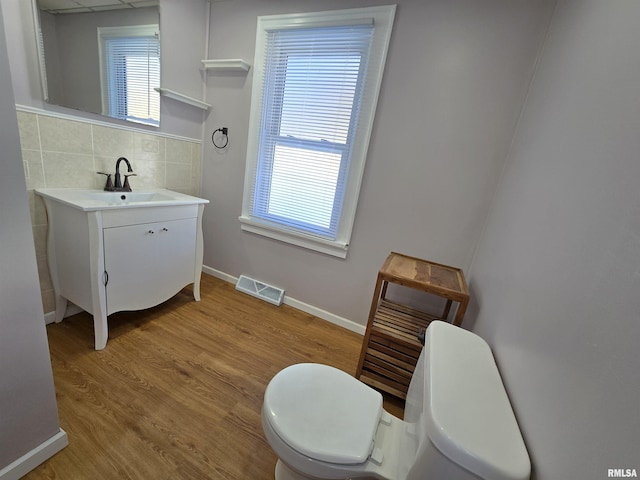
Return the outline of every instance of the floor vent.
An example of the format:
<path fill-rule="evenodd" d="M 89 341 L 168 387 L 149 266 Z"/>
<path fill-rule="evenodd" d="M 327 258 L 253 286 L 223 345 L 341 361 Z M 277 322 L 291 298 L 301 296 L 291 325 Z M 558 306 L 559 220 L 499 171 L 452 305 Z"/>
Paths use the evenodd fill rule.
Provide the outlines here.
<path fill-rule="evenodd" d="M 236 284 L 236 289 L 240 291 L 256 297 L 268 302 L 277 306 L 281 305 L 284 292 L 284 290 L 258 281 L 241 274 Z"/>

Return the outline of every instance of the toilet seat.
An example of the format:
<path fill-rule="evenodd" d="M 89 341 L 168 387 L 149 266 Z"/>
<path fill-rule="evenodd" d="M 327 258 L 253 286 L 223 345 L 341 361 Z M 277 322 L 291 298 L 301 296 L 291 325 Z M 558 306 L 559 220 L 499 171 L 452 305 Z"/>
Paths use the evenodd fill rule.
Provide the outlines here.
<path fill-rule="evenodd" d="M 263 414 L 276 434 L 293 449 L 311 459 L 337 464 L 352 465 L 364 463 L 370 455 L 373 448 L 373 440 L 383 411 L 381 394 L 342 371 L 326 365 L 306 363 L 290 366 L 279 372 L 270 382 L 265 393 Z"/>

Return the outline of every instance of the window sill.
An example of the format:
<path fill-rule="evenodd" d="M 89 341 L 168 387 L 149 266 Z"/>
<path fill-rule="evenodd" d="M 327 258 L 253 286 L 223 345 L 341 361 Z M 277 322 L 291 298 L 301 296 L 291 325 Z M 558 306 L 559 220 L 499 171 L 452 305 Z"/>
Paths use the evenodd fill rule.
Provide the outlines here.
<path fill-rule="evenodd" d="M 337 257 L 342 258 L 346 258 L 349 245 L 338 241 L 333 241 L 285 230 L 274 225 L 263 222 L 244 216 L 239 217 L 242 230 L 312 250 Z"/>

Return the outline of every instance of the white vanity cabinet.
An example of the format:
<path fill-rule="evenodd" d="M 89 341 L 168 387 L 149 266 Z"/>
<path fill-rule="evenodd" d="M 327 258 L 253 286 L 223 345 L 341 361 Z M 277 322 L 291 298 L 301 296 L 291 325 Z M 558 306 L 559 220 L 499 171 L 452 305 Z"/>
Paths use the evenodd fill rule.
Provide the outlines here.
<path fill-rule="evenodd" d="M 105 281 L 106 285 L 107 315 L 124 310 L 140 310 L 160 303 L 169 298 L 186 285 L 194 282 L 197 221 L 197 216 L 167 221 L 103 228 Z"/>
<path fill-rule="evenodd" d="M 170 298 L 191 282 L 196 302 L 200 299 L 200 280 L 203 252 L 201 223 L 205 200 L 164 190 L 165 197 L 162 201 L 151 201 L 116 204 L 93 200 L 85 201 L 83 196 L 75 203 L 69 200 L 70 191 L 59 189 L 42 189 L 35 191 L 44 198 L 49 220 L 49 231 L 47 248 L 49 265 L 56 297 L 56 322 L 62 321 L 69 300 L 94 316 L 95 347 L 98 351 L 106 346 L 108 335 L 107 316 L 118 311 L 140 310 L 154 306 Z"/>

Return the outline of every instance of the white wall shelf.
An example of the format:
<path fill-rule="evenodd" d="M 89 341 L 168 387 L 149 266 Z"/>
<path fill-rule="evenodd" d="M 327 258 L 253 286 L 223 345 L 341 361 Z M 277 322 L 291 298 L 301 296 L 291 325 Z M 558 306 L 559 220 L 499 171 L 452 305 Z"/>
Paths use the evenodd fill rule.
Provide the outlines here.
<path fill-rule="evenodd" d="M 250 69 L 251 65 L 243 59 L 206 59 L 202 61 L 205 70 L 233 71 L 240 72 L 246 72 Z"/>
<path fill-rule="evenodd" d="M 155 88 L 161 95 L 202 109 L 207 110 L 211 108 L 211 105 L 207 103 L 197 99 L 177 92 L 169 89 L 163 88 Z"/>

